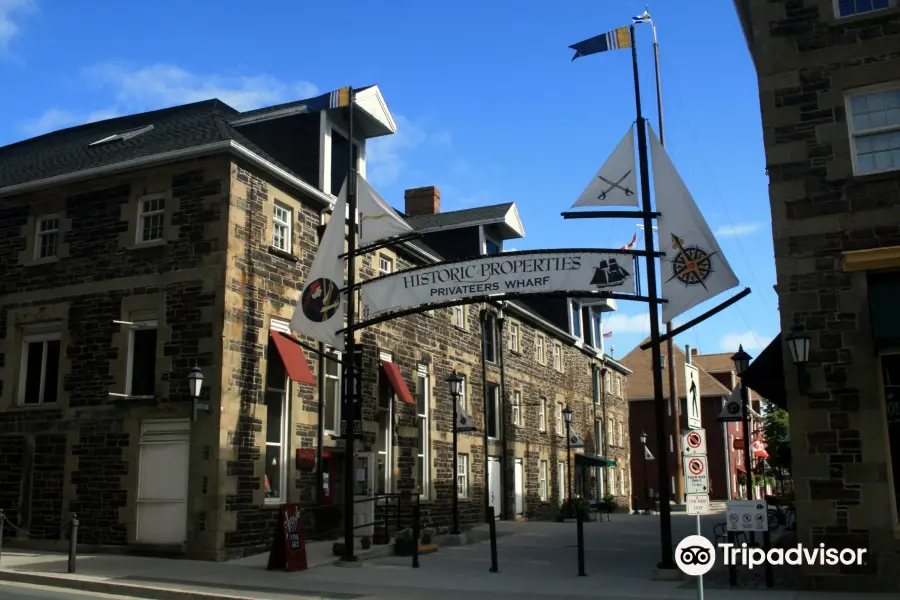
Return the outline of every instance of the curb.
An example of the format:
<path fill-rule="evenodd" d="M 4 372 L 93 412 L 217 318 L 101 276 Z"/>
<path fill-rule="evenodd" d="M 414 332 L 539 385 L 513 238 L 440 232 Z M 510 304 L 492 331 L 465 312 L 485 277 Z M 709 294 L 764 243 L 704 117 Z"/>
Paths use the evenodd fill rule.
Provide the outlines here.
<path fill-rule="evenodd" d="M 156 600 L 262 600 L 263 596 L 273 597 L 274 593 L 270 591 L 263 592 L 260 596 L 244 596 L 232 594 L 224 594 L 212 591 L 208 592 L 146 586 L 147 585 L 126 584 L 83 579 L 61 575 L 27 573 L 0 569 L 0 582 L 4 581 L 60 588 L 75 591 L 93 592 L 114 595 L 130 596 L 137 599 Z M 317 600 L 330 597 L 320 595 L 312 596 L 294 595 L 287 589 L 283 595 L 290 596 L 299 600 Z M 186 581 L 184 585 L 192 585 Z"/>

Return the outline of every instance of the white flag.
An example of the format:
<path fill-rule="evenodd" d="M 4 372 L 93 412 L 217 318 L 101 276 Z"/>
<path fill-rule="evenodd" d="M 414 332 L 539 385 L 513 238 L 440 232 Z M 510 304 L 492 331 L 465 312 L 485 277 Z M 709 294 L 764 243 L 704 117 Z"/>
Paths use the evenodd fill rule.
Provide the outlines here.
<path fill-rule="evenodd" d="M 345 179 L 311 267 L 307 280 L 299 297 L 290 326 L 293 331 L 326 344 L 338 350 L 344 350 L 344 335 L 337 333 L 344 325 L 344 294 L 340 291 L 344 286 L 344 260 L 340 256 L 344 250 L 346 219 L 347 179 Z"/>
<path fill-rule="evenodd" d="M 570 448 L 584 448 L 584 441 L 582 437 L 573 431 L 570 436 L 569 443 Z"/>
<path fill-rule="evenodd" d="M 725 291 L 738 286 L 739 282 L 691 195 L 653 130 L 649 129 L 656 209 L 660 214 L 658 221 L 659 250 L 665 253 L 661 267 L 662 297 L 668 301 L 662 305 L 662 322 L 669 322 L 693 307 Z"/>
<path fill-rule="evenodd" d="M 571 208 L 590 206 L 638 206 L 637 185 L 633 128 L 632 126 Z"/>
<path fill-rule="evenodd" d="M 408 234 L 414 230 L 402 219 L 362 176 L 357 175 L 358 187 L 358 209 L 360 217 L 359 234 L 359 246 L 365 246 L 382 239 L 399 235 Z"/>
<path fill-rule="evenodd" d="M 472 432 L 476 431 L 472 417 L 470 416 L 462 405 L 458 403 L 457 406 L 457 416 L 456 431 L 460 433 L 463 432 Z"/>
<path fill-rule="evenodd" d="M 647 460 L 654 460 L 654 457 L 647 446 L 645 444 L 644 449 L 644 458 Z"/>

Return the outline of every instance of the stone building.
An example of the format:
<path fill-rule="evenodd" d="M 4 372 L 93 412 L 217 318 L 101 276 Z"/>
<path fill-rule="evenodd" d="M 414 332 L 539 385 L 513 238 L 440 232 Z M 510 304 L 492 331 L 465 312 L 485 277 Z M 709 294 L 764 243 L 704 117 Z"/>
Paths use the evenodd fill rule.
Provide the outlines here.
<path fill-rule="evenodd" d="M 293 337 L 287 327 L 338 188 L 349 169 L 347 123 L 338 111 L 306 114 L 296 103 L 241 113 L 216 99 L 62 130 L 0 148 L 0 507 L 8 519 L 4 534 L 23 544 L 61 546 L 72 513 L 80 519 L 79 541 L 87 548 L 130 546 L 218 561 L 267 549 L 279 504 L 340 505 L 345 448 L 336 435 L 340 420 L 340 354 L 308 352 L 314 342 Z M 362 330 L 364 438 L 358 443 L 354 471 L 364 473 L 358 493 L 364 497 L 416 491 L 431 523 L 448 525 L 452 493 L 459 493 L 462 523 L 482 522 L 488 501 L 503 518 L 552 518 L 566 492 L 566 440 L 560 412 L 568 404 L 574 410 L 573 431 L 584 439 L 584 448 L 573 451 L 574 484 L 585 496 L 611 492 L 625 508 L 629 503 L 625 367 L 603 355 L 600 315 L 616 308 L 613 301 L 583 307 L 575 298 L 473 305 L 429 311 Z M 525 235 L 515 204 L 441 213 L 437 188 L 408 190 L 403 214 L 423 237 L 371 253 L 357 262 L 361 278 L 456 257 L 502 252 L 504 241 Z M 397 127 L 376 86 L 358 90 L 354 143 L 358 170 L 366 176 L 366 139 L 392 134 Z M 452 471 L 451 401 L 445 380 L 455 370 L 466 377 L 464 404 L 479 431 L 460 435 L 458 474 Z M 205 375 L 201 396 L 211 410 L 194 413 L 186 376 L 197 366 Z M 315 462 L 319 433 L 321 400 L 323 460 Z M 616 423 L 604 438 L 604 423 Z"/>
<path fill-rule="evenodd" d="M 736 0 L 735 4 L 758 77 L 772 219 L 782 334 L 756 360 L 745 381 L 765 396 L 782 400 L 789 413 L 799 541 L 812 546 L 866 548 L 868 560 L 864 567 L 803 567 L 805 585 L 831 589 L 900 589 L 900 412 L 895 387 L 900 379 L 900 341 L 896 307 L 900 282 L 900 31 L 900 7 L 895 1 L 807 0 L 795 2 Z M 809 357 L 795 365 L 786 341 L 797 334 L 810 336 Z"/>

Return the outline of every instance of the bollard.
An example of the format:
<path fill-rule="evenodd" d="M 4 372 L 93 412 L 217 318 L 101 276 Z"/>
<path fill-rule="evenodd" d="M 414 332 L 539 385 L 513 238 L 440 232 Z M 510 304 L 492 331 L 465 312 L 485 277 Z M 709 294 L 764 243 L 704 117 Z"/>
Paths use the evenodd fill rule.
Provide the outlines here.
<path fill-rule="evenodd" d="M 737 585 L 737 575 L 736 566 L 731 562 L 728 567 L 729 577 L 729 586 L 733 587 Z M 727 534 L 727 540 L 730 545 L 733 546 L 735 542 L 735 537 L 734 532 L 730 531 Z"/>
<path fill-rule="evenodd" d="M 494 573 L 498 573 L 497 549 L 496 532 L 496 523 L 494 509 L 491 505 L 487 511 L 488 519 L 490 539 L 491 563 L 490 572 Z"/>
<path fill-rule="evenodd" d="M 766 560 L 764 564 L 765 580 L 765 584 L 767 588 L 772 588 L 774 584 L 774 580 L 772 564 L 769 560 Z M 763 541 L 764 551 L 768 557 L 769 550 L 771 549 L 771 536 L 768 530 L 763 533 Z"/>
<path fill-rule="evenodd" d="M 585 569 L 584 535 L 583 528 L 583 515 L 581 510 L 576 510 L 577 545 L 578 547 L 578 576 L 586 576 Z"/>
<path fill-rule="evenodd" d="M 2 547 L 3 541 L 4 527 L 5 515 L 2 509 L 0 509 L 0 560 L 2 560 Z"/>
<path fill-rule="evenodd" d="M 419 568 L 419 544 L 420 526 L 419 522 L 420 514 L 420 508 L 418 504 L 413 506 L 413 539 L 412 562 L 412 568 Z"/>
<path fill-rule="evenodd" d="M 73 574 L 76 572 L 76 553 L 77 541 L 79 522 L 77 518 L 77 514 L 73 512 L 70 532 L 68 562 L 68 573 Z"/>

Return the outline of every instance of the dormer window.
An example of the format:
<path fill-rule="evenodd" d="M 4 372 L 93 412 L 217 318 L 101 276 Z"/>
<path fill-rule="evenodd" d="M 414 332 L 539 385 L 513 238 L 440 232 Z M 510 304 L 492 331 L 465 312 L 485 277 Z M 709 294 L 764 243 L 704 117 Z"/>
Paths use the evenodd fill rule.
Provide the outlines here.
<path fill-rule="evenodd" d="M 89 144 L 89 146 L 95 146 L 111 142 L 128 140 L 154 129 L 154 125 L 148 125 L 148 126 L 117 133 L 103 138 Z"/>
<path fill-rule="evenodd" d="M 570 330 L 573 336 L 577 338 L 582 338 L 583 334 L 582 329 L 582 318 L 581 303 L 575 300 L 569 300 Z"/>
<path fill-rule="evenodd" d="M 485 255 L 496 255 L 501 253 L 501 247 L 487 238 L 485 241 Z"/>

